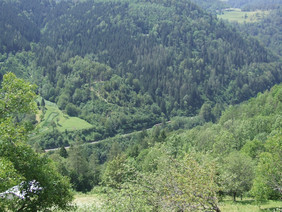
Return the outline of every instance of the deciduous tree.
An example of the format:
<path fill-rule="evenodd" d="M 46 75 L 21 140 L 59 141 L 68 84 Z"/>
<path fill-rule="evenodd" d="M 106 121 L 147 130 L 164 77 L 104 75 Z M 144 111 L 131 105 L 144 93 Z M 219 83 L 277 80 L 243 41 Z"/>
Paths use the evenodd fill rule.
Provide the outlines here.
<path fill-rule="evenodd" d="M 257 200 L 278 199 L 282 194 L 282 135 L 281 131 L 275 135 L 270 137 L 265 144 L 266 151 L 259 155 L 259 160 L 258 164 L 256 168 L 256 175 L 253 186 L 251 191 Z"/>
<path fill-rule="evenodd" d="M 236 151 L 233 152 L 232 152 L 224 159 L 224 163 L 222 167 L 222 171 L 221 175 L 222 185 L 224 191 L 233 195 L 233 200 L 236 201 L 236 196 L 239 195 L 243 195 L 243 193 L 249 191 L 252 185 L 252 181 L 254 177 L 254 166 L 251 158 L 248 156 Z"/>

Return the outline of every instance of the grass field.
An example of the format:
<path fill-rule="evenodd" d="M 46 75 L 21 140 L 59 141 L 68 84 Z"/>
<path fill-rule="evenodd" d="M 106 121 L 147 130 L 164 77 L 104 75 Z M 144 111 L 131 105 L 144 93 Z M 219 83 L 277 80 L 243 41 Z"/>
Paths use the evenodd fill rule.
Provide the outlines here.
<path fill-rule="evenodd" d="M 239 200 L 235 202 L 229 198 L 225 199 L 219 203 L 219 207 L 222 212 L 282 212 L 282 201 L 268 201 L 260 203 L 259 203 L 252 199 L 247 199 Z M 77 193 L 75 196 L 74 203 L 77 207 L 75 211 L 100 211 L 101 206 L 103 203 L 103 197 L 99 194 L 92 194 L 94 193 L 85 194 Z"/>
<path fill-rule="evenodd" d="M 75 117 L 71 117 L 61 111 L 56 104 L 48 101 L 45 101 L 45 106 L 46 110 L 44 116 L 44 117 L 40 122 L 38 127 L 39 131 L 39 133 L 42 133 L 47 132 L 52 130 L 54 123 L 57 125 L 55 126 L 60 132 L 67 130 L 69 131 L 78 130 L 90 128 L 92 127 L 92 125 L 85 121 L 79 118 Z M 42 114 L 42 111 L 39 111 L 39 115 Z"/>
<path fill-rule="evenodd" d="M 256 22 L 262 19 L 263 17 L 268 15 L 269 13 L 269 11 L 264 11 L 260 10 L 254 11 L 242 11 L 239 9 L 235 8 L 227 11 L 224 11 L 224 13 L 217 16 L 219 18 L 233 22 L 243 23 L 246 22 L 246 23 L 251 22 Z"/>
<path fill-rule="evenodd" d="M 258 203 L 254 200 L 249 199 L 247 200 L 241 200 L 243 201 L 238 200 L 237 202 L 233 202 L 233 200 L 224 200 L 221 202 L 220 203 L 219 208 L 220 208 L 222 212 L 265 212 L 269 211 L 274 212 L 282 212 L 282 201 L 268 201 L 260 203 Z"/>

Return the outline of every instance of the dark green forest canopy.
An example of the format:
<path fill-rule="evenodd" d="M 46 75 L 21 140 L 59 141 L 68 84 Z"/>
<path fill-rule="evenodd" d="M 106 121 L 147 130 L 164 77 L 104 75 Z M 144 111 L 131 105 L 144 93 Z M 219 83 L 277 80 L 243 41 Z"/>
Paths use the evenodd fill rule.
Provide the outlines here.
<path fill-rule="evenodd" d="M 205 111 L 205 119 L 214 121 L 225 104 L 241 102 L 281 81 L 281 64 L 276 57 L 256 40 L 240 33 L 234 28 L 201 9 L 196 5 L 186 0 L 130 1 L 126 0 L 88 1 L 79 2 L 63 1 L 23 0 L 17 1 L 1 2 L 2 14 L 0 29 L 6 34 L 13 34 L 15 39 L 10 39 L 6 36 L 1 37 L 0 77 L 7 71 L 12 71 L 38 84 L 40 96 L 57 104 L 70 115 L 81 117 L 97 127 L 95 131 L 102 135 L 112 135 L 130 130 L 146 128 L 160 122 L 162 118 L 167 119 L 177 115 L 192 116 L 197 114 L 200 110 Z"/>
<path fill-rule="evenodd" d="M 216 0 L 193 0 L 190 2 L 193 2 L 198 5 L 205 10 L 206 10 L 214 14 L 215 14 L 223 9 L 228 8 L 229 6 L 229 5 L 226 1 Z"/>

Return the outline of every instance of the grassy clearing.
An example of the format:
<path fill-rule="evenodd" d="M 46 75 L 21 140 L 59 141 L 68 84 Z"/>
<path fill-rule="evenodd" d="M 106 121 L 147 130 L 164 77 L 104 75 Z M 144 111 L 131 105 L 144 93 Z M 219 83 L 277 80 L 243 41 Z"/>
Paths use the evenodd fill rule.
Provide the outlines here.
<path fill-rule="evenodd" d="M 74 205 L 75 205 L 75 209 L 72 211 L 78 212 L 82 212 L 97 211 L 101 211 L 102 203 L 103 205 L 103 200 L 102 195 L 89 193 L 88 194 L 78 193 L 74 196 L 73 206 Z"/>
<path fill-rule="evenodd" d="M 76 195 L 75 193 L 73 204 L 72 203 L 73 208 L 72 208 L 67 211 L 74 212 L 87 212 L 101 211 L 101 207 L 102 203 L 101 196 L 96 194 L 87 194 L 77 193 Z M 62 210 L 52 210 L 55 212 L 65 212 Z"/>
<path fill-rule="evenodd" d="M 92 127 L 92 125 L 85 121 L 79 118 L 75 117 L 71 117 L 65 114 L 59 109 L 57 105 L 51 102 L 47 101 L 45 101 L 45 106 L 46 110 L 44 116 L 44 117 L 39 124 L 38 129 L 39 129 L 39 133 L 49 132 L 49 131 L 53 130 L 53 127 L 57 128 L 60 132 L 67 130 L 69 131 L 78 130 L 90 128 Z M 39 112 L 40 114 L 43 112 Z"/>
<path fill-rule="evenodd" d="M 250 199 L 234 202 L 232 201 L 234 200 L 226 200 L 222 201 L 224 202 L 220 202 L 220 208 L 222 212 L 269 212 L 282 212 L 282 202 L 280 201 L 268 201 L 260 203 L 259 203 L 254 200 Z"/>
<path fill-rule="evenodd" d="M 230 198 L 225 199 L 219 203 L 219 208 L 220 208 L 222 212 L 282 212 L 282 201 L 267 201 L 260 203 L 259 203 L 252 199 L 247 199 L 239 200 L 235 202 Z M 75 196 L 74 203 L 77 207 L 75 211 L 102 211 L 101 207 L 103 203 L 103 196 L 102 194 L 94 193 L 91 192 L 86 194 L 78 193 Z"/>
<path fill-rule="evenodd" d="M 228 21 L 241 23 L 248 22 L 257 22 L 261 20 L 264 17 L 268 15 L 270 11 L 264 11 L 260 10 L 254 11 L 242 11 L 239 9 L 235 8 L 227 11 L 227 10 L 222 14 L 218 15 L 218 18 L 221 18 Z"/>
<path fill-rule="evenodd" d="M 100 195 L 98 194 L 88 194 L 78 193 L 75 195 L 74 204 L 75 204 L 79 207 L 88 206 L 90 206 L 94 204 L 98 207 L 101 206 L 102 202 L 102 199 Z"/>

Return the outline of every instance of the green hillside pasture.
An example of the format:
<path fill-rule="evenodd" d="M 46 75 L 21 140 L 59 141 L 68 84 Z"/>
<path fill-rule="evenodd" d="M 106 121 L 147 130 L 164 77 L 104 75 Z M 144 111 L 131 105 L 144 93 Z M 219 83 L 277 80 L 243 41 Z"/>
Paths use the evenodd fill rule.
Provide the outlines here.
<path fill-rule="evenodd" d="M 45 107 L 46 109 L 45 114 L 43 119 L 40 123 L 38 128 L 40 133 L 47 132 L 52 130 L 53 126 L 57 128 L 60 132 L 62 132 L 66 130 L 71 131 L 76 130 L 80 130 L 90 128 L 92 127 L 92 125 L 85 121 L 77 117 L 71 117 L 65 114 L 59 109 L 57 105 L 51 102 L 47 101 L 45 101 Z"/>
<path fill-rule="evenodd" d="M 234 9 L 225 10 L 224 13 L 217 16 L 219 18 L 223 18 L 221 19 L 227 20 L 231 22 L 236 22 L 240 23 L 249 22 L 257 22 L 261 20 L 264 17 L 268 15 L 270 11 L 264 11 L 260 10 L 252 11 L 242 11 L 239 9 L 236 8 Z"/>

